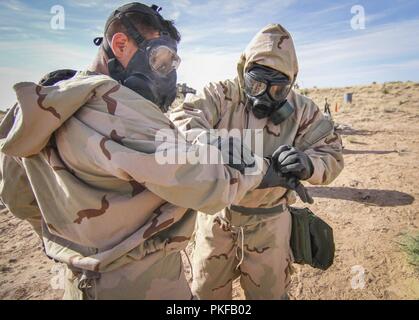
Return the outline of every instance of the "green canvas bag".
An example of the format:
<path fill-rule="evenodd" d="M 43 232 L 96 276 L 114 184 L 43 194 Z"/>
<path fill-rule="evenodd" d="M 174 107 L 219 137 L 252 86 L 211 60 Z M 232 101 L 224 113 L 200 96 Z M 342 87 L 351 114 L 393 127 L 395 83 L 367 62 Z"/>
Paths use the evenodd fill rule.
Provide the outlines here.
<path fill-rule="evenodd" d="M 333 233 L 333 229 L 325 222 L 307 208 L 301 208 L 289 207 L 292 219 L 291 247 L 293 252 L 295 263 L 302 264 L 308 264 L 313 267 L 323 270 L 326 270 L 333 264 L 335 248 Z"/>

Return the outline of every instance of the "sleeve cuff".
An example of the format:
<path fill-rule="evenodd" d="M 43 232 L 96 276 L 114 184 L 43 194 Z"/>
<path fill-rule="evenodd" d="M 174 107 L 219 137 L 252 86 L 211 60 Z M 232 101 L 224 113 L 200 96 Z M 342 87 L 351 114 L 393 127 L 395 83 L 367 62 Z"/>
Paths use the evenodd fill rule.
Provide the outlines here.
<path fill-rule="evenodd" d="M 318 185 L 323 183 L 323 179 L 325 170 L 324 165 L 322 160 L 318 158 L 310 157 L 311 160 L 313 165 L 314 170 L 313 171 L 313 175 L 306 181 L 309 182 L 311 184 Z"/>

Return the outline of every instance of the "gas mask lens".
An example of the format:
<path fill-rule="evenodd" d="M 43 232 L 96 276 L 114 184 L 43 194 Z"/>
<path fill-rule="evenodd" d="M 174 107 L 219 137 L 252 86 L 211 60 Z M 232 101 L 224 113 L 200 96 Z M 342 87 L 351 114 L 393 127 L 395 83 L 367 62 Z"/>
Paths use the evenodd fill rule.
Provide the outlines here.
<path fill-rule="evenodd" d="M 263 78 L 254 76 L 252 72 L 246 72 L 245 75 L 245 89 L 247 94 L 253 97 L 257 97 L 261 96 L 267 92 L 272 100 L 275 101 L 281 102 L 285 100 L 290 90 L 291 85 L 286 79 L 264 80 Z"/>
<path fill-rule="evenodd" d="M 267 84 L 263 82 L 253 79 L 250 75 L 246 73 L 245 76 L 245 84 L 246 92 L 251 96 L 256 97 L 263 94 L 266 90 L 267 88 Z"/>
<path fill-rule="evenodd" d="M 273 100 L 281 102 L 284 101 L 287 97 L 289 90 L 290 92 L 290 87 L 289 83 L 283 83 L 279 84 L 272 84 L 269 89 L 269 94 Z"/>
<path fill-rule="evenodd" d="M 166 46 L 159 46 L 152 49 L 149 56 L 149 62 L 152 69 L 161 76 L 165 76 L 169 75 L 172 71 L 177 70 L 181 62 L 180 58 L 174 50 Z"/>

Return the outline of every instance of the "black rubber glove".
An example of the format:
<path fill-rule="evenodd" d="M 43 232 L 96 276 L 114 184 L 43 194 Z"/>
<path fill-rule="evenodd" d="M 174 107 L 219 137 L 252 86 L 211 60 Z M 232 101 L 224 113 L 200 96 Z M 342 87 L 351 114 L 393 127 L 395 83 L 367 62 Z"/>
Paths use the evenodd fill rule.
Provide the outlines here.
<path fill-rule="evenodd" d="M 300 180 L 307 180 L 313 175 L 314 171 L 314 167 L 312 162 L 308 155 L 304 152 L 299 150 L 294 147 L 286 145 L 283 145 L 276 150 L 272 156 L 275 167 L 276 170 L 284 174 L 290 174 L 296 176 Z"/>
<path fill-rule="evenodd" d="M 314 203 L 314 201 L 309 194 L 307 190 L 301 183 L 297 177 L 291 174 L 283 174 L 275 169 L 276 164 L 273 160 L 270 166 L 261 183 L 257 189 L 263 189 L 277 187 L 282 187 L 286 189 L 294 190 L 298 195 L 304 203 L 308 203 L 310 204 Z"/>
<path fill-rule="evenodd" d="M 255 155 L 248 146 L 242 143 L 242 140 L 232 136 L 222 137 L 207 131 L 202 131 L 195 139 L 194 144 L 198 142 L 205 145 L 206 144 L 216 146 L 219 150 L 223 159 L 223 163 L 234 169 L 238 170 L 241 174 L 245 174 L 247 169 L 251 172 L 250 168 L 256 170 L 256 164 Z"/>

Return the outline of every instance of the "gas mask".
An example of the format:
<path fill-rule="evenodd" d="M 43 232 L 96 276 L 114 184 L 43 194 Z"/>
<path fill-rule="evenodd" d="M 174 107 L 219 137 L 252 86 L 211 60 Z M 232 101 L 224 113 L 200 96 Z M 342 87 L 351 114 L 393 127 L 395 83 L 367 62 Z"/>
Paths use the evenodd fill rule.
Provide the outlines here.
<path fill-rule="evenodd" d="M 287 101 L 287 97 L 292 88 L 292 84 L 286 75 L 265 66 L 257 65 L 248 70 L 244 75 L 245 85 L 245 92 L 248 98 L 248 107 L 257 119 L 269 118 L 274 125 L 277 125 L 286 120 L 294 111 L 293 106 Z"/>
<path fill-rule="evenodd" d="M 125 70 L 116 59 L 110 59 L 108 65 L 110 76 L 125 86 L 140 94 L 146 99 L 151 101 L 159 106 L 163 112 L 167 112 L 169 107 L 176 98 L 177 90 L 177 69 L 180 63 L 180 59 L 176 52 L 177 50 L 176 41 L 169 36 L 164 34 L 158 38 L 144 41 L 141 46 L 130 61 Z"/>
<path fill-rule="evenodd" d="M 136 12 L 149 15 L 156 19 L 162 19 L 156 6 L 150 7 L 136 3 L 134 4 L 125 6 L 126 10 L 116 10 L 108 22 L 108 26 L 112 20 L 119 19 L 126 29 L 130 37 L 136 42 L 138 49 L 128 64 L 126 68 L 122 66 L 113 53 L 107 40 L 103 38 L 96 38 L 94 42 L 97 46 L 103 43 L 103 47 L 109 57 L 108 66 L 110 76 L 125 86 L 138 93 L 146 99 L 151 101 L 160 107 L 163 112 L 167 112 L 170 106 L 176 98 L 177 90 L 177 69 L 181 61 L 177 53 L 177 43 L 167 32 L 160 32 L 160 37 L 158 38 L 147 40 L 142 37 L 127 15 L 127 13 L 131 13 Z"/>

